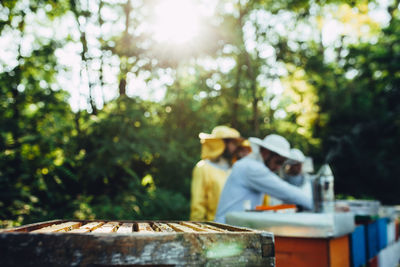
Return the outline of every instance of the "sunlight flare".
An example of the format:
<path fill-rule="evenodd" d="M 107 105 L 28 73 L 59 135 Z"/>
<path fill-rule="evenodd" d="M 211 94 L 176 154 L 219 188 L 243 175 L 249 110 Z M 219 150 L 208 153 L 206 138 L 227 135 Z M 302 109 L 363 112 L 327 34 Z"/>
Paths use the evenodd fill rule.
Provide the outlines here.
<path fill-rule="evenodd" d="M 185 43 L 193 39 L 198 34 L 199 28 L 199 17 L 198 8 L 192 0 L 162 0 L 155 8 L 154 13 L 155 17 L 152 25 L 154 37 L 157 41 L 174 43 L 179 44 Z"/>

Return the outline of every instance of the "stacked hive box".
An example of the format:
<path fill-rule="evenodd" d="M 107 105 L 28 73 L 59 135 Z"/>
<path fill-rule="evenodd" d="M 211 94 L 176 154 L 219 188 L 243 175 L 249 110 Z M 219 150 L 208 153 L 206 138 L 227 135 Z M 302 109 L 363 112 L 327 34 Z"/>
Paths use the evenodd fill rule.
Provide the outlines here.
<path fill-rule="evenodd" d="M 366 252 L 365 229 L 364 225 L 360 225 L 355 228 L 354 232 L 350 235 L 351 259 L 352 267 L 358 267 L 365 266 L 366 262 L 366 257 L 367 259 Z"/>
<path fill-rule="evenodd" d="M 231 212 L 226 215 L 226 223 L 243 227 L 249 227 L 274 233 L 275 238 L 276 264 L 280 267 L 312 267 L 316 266 L 321 267 L 350 267 L 350 247 L 349 236 L 355 230 L 354 217 L 352 213 L 280 213 L 244 211 L 245 212 Z"/>
<path fill-rule="evenodd" d="M 6 230 L 0 231 L 0 250 L 2 254 L 0 261 L 0 266 L 111 266 L 115 265 L 156 266 L 164 265 L 183 266 L 197 266 L 201 265 L 224 266 L 275 266 L 274 243 L 273 235 L 266 232 L 213 223 L 202 223 L 177 221 L 171 222 L 148 221 L 144 222 L 130 221 L 75 221 L 55 220 L 57 221 L 44 222 Z"/>
<path fill-rule="evenodd" d="M 395 267 L 399 264 L 400 256 L 400 244 L 396 230 L 398 226 L 398 221 L 392 207 L 381 207 L 371 214 L 360 214 L 356 215 L 356 222 L 358 225 L 355 231 L 351 235 L 351 262 L 353 267 L 367 266 L 371 267 L 380 266 L 391 266 Z M 356 209 L 352 211 L 356 213 L 360 211 Z M 366 200 L 365 204 L 369 204 Z"/>
<path fill-rule="evenodd" d="M 382 207 L 381 217 L 383 218 L 378 219 L 378 245 L 379 251 L 377 257 L 377 266 L 381 267 L 392 266 L 397 267 L 400 263 L 400 242 L 396 236 L 396 224 L 398 227 L 398 220 L 396 215 L 393 211 L 393 207 Z"/>

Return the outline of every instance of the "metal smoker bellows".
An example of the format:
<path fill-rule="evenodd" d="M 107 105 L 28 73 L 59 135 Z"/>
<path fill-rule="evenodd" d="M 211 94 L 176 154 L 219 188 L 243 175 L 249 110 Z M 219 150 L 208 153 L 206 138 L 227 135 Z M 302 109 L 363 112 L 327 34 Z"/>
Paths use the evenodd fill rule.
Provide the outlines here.
<path fill-rule="evenodd" d="M 328 164 L 324 164 L 316 175 L 312 181 L 312 185 L 314 208 L 314 212 L 321 213 L 327 213 L 334 212 L 334 204 L 335 200 L 334 193 L 334 177 L 331 169 Z"/>

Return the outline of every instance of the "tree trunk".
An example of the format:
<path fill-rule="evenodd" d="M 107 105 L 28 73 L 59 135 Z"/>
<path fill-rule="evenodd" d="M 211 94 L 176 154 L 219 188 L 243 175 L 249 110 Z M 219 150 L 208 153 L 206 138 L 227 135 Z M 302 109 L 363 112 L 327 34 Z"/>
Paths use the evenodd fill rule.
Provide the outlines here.
<path fill-rule="evenodd" d="M 100 66 L 100 70 L 99 77 L 101 92 L 102 96 L 103 106 L 106 104 L 106 100 L 104 90 L 104 84 L 105 86 L 104 79 L 104 56 L 103 49 L 104 49 L 103 45 L 104 41 L 102 33 L 100 33 L 99 42 L 100 40 L 101 47 Z M 101 0 L 100 0 L 99 4 L 98 15 L 98 21 L 100 29 L 101 29 L 103 24 L 104 24 L 104 20 L 102 19 L 101 12 L 103 5 L 104 7 L 104 2 Z"/>
<path fill-rule="evenodd" d="M 128 39 L 129 33 L 130 20 L 131 6 L 131 2 L 132 1 L 128 0 L 126 4 L 123 7 L 125 15 L 125 29 L 123 35 L 123 40 Z M 119 88 L 119 93 L 120 97 L 122 96 L 126 96 L 126 88 L 127 84 L 126 79 L 127 73 L 128 71 L 127 66 L 121 66 L 120 71 L 121 79 L 120 77 Z"/>
<path fill-rule="evenodd" d="M 123 96 L 127 95 L 126 94 L 126 80 L 124 77 L 120 79 L 119 86 L 119 93 L 120 97 Z"/>
<path fill-rule="evenodd" d="M 234 96 L 232 108 L 232 117 L 231 124 L 233 128 L 237 129 L 238 127 L 238 123 L 239 103 L 240 88 L 241 68 L 241 63 L 240 56 L 238 56 L 237 61 L 237 68 L 236 79 L 234 89 Z"/>
<path fill-rule="evenodd" d="M 246 10 L 241 9 L 240 12 L 239 20 L 240 30 L 241 44 L 245 58 L 247 67 L 248 67 L 247 70 L 248 76 L 251 82 L 251 86 L 250 89 L 252 93 L 252 104 L 253 117 L 252 119 L 254 135 L 259 136 L 259 116 L 258 105 L 259 99 L 257 95 L 257 66 L 254 67 L 250 56 L 246 49 L 245 45 L 243 29 L 243 18 L 246 13 Z"/>
<path fill-rule="evenodd" d="M 72 11 L 75 15 L 75 19 L 77 24 L 78 24 L 78 28 L 80 32 L 80 40 L 82 45 L 81 58 L 82 64 L 80 72 L 80 76 L 82 80 L 83 73 L 84 69 L 86 71 L 86 75 L 88 80 L 89 94 L 89 103 L 91 107 L 92 111 L 92 113 L 96 115 L 98 111 L 95 102 L 93 95 L 93 85 L 90 80 L 89 68 L 88 63 L 89 60 L 86 55 L 88 54 L 88 48 L 86 34 L 82 29 L 81 24 L 79 20 L 80 17 L 82 13 L 75 5 Z"/>

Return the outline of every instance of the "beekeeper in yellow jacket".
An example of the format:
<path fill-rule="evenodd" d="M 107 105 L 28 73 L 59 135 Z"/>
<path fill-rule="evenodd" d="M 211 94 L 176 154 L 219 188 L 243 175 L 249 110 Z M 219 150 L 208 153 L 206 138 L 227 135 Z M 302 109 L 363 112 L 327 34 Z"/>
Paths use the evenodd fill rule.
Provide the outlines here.
<path fill-rule="evenodd" d="M 191 206 L 190 219 L 193 221 L 210 221 L 214 220 L 215 215 L 220 195 L 227 178 L 231 170 L 232 162 L 235 152 L 244 139 L 240 137 L 240 133 L 235 129 L 225 126 L 217 126 L 212 130 L 211 134 L 201 133 L 199 135 L 201 146 L 201 156 L 202 160 L 197 163 L 193 171 L 191 190 Z"/>

